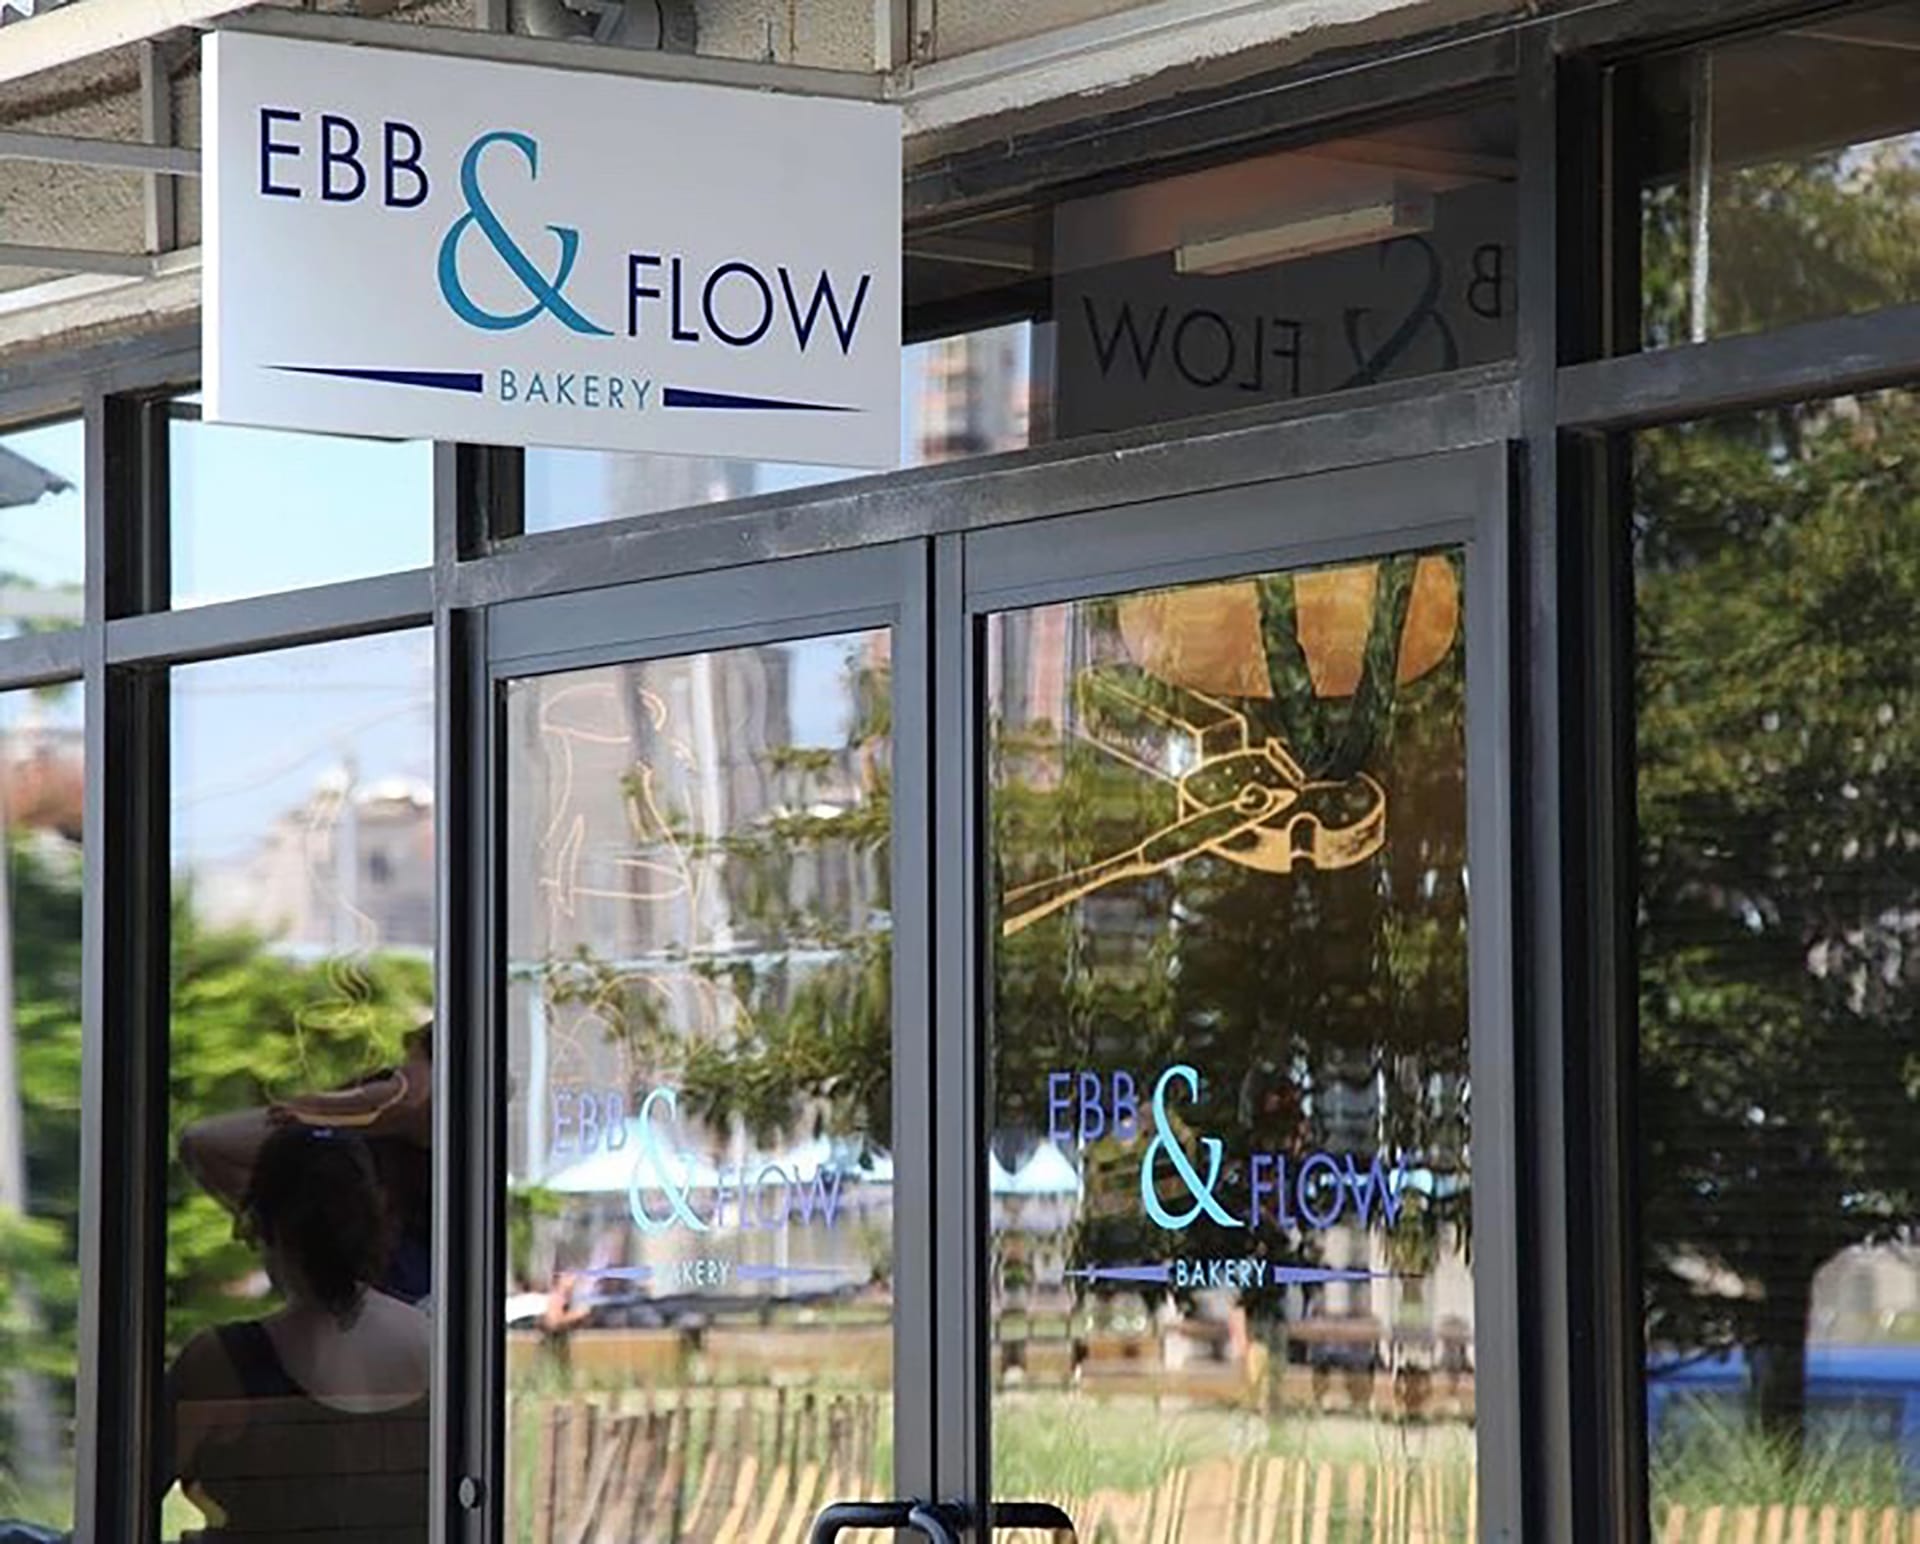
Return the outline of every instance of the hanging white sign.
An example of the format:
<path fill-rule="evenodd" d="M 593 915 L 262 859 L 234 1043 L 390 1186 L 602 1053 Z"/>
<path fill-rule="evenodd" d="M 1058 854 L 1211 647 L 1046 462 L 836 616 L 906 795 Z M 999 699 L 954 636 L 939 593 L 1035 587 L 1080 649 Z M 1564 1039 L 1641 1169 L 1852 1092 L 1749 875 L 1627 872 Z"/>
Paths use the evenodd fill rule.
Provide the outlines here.
<path fill-rule="evenodd" d="M 900 432 L 900 119 L 892 107 L 222 32 L 205 50 L 205 416 L 215 421 L 364 435 L 664 452 L 873 467 L 897 464 Z"/>

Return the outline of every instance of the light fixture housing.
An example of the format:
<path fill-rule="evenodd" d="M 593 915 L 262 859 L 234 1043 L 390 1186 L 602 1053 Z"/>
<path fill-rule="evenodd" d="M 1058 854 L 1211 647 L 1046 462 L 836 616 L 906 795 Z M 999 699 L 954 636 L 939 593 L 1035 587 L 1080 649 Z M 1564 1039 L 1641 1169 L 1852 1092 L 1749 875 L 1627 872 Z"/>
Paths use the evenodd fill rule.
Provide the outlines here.
<path fill-rule="evenodd" d="M 1216 276 L 1231 274 L 1316 255 L 1370 245 L 1396 237 L 1429 232 L 1434 224 L 1434 199 L 1429 192 L 1396 188 L 1390 195 L 1359 205 L 1302 216 L 1296 219 L 1221 233 L 1183 242 L 1175 251 L 1175 267 L 1178 274 Z"/>

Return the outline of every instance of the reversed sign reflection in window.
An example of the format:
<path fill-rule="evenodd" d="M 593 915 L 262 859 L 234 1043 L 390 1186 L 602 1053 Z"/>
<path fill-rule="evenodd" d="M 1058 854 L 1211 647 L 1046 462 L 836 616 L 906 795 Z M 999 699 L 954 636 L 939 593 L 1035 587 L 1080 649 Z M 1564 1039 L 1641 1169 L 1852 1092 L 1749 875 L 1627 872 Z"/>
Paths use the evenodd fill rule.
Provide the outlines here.
<path fill-rule="evenodd" d="M 1343 164 L 1338 144 L 1324 157 L 1288 152 L 1064 203 L 1054 212 L 1054 312 L 1058 327 L 1055 418 L 1061 436 L 1110 431 L 1459 369 L 1510 357 L 1514 346 L 1513 192 L 1505 159 L 1478 153 L 1463 156 L 1470 169 L 1416 171 L 1370 159 L 1386 153 L 1419 160 L 1418 149 L 1371 144 Z M 1428 133 L 1486 134 L 1466 116 L 1425 126 Z"/>
<path fill-rule="evenodd" d="M 700 1252 L 653 1263 L 589 1268 L 582 1276 L 649 1283 L 660 1288 L 693 1290 L 788 1281 L 822 1283 L 867 1276 L 867 1267 L 838 1259 L 815 1263 L 750 1259 L 751 1235 L 774 1236 L 785 1246 L 794 1231 L 813 1230 L 831 1234 L 885 1217 L 891 1193 L 892 1163 L 880 1155 L 823 1138 L 767 1154 L 736 1144 L 733 1155 L 715 1155 L 694 1138 L 699 1128 L 682 1122 L 681 1091 L 659 1084 L 633 1102 L 621 1088 L 561 1087 L 551 1094 L 550 1157 L 556 1190 L 624 1193 L 629 1221 L 647 1240 L 677 1234 Z"/>

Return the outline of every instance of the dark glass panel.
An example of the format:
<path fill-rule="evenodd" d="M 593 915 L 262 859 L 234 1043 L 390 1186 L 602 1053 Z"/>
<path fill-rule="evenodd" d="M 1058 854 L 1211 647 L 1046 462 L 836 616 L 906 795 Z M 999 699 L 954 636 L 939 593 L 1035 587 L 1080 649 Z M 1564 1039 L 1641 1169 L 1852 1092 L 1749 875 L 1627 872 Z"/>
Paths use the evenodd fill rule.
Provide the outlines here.
<path fill-rule="evenodd" d="M 1920 1487 L 1920 1232 L 1920 670 L 1912 644 L 1920 592 L 1920 398 L 1892 393 L 1797 406 L 1643 433 L 1634 444 L 1635 667 L 1637 672 L 1640 1234 L 1655 1535 L 1673 1537 L 1714 1507 L 1838 1509 L 1842 1537 L 1911 1506 Z"/>
<path fill-rule="evenodd" d="M 431 638 L 412 631 L 181 667 L 173 673 L 172 836 L 174 885 L 169 1081 L 173 1161 L 166 1175 L 165 1341 L 169 1367 L 160 1473 L 178 1483 L 162 1504 L 162 1537 L 200 1532 L 208 1540 L 302 1536 L 425 1541 L 432 1298 L 430 1255 L 434 833 Z"/>

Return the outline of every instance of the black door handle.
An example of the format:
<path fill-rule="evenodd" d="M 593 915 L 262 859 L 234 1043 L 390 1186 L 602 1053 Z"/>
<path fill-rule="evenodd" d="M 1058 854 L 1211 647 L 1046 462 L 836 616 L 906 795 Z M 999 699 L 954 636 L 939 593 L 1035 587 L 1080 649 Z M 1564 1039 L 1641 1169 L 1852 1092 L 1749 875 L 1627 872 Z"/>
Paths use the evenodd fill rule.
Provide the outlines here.
<path fill-rule="evenodd" d="M 965 1507 L 906 1501 L 837 1502 L 820 1511 L 810 1533 L 810 1544 L 832 1544 L 845 1530 L 909 1528 L 938 1544 L 959 1544 L 953 1517 L 965 1515 Z M 996 1502 L 992 1504 L 990 1530 L 997 1531 L 1021 1528 L 1077 1533 L 1072 1519 L 1057 1506 L 1041 1502 Z"/>
<path fill-rule="evenodd" d="M 958 1544 L 958 1538 L 938 1508 L 925 1503 L 902 1501 L 880 1502 L 840 1502 L 829 1505 L 818 1514 L 810 1533 L 810 1544 L 831 1544 L 847 1529 L 911 1528 L 936 1544 Z"/>
<path fill-rule="evenodd" d="M 995 1531 L 1023 1528 L 1077 1534 L 1077 1530 L 1071 1518 L 1061 1508 L 1049 1503 L 1024 1501 L 1018 1502 L 996 1502 L 992 1503 L 990 1527 Z"/>

